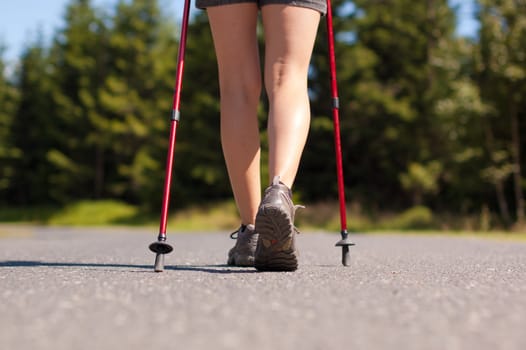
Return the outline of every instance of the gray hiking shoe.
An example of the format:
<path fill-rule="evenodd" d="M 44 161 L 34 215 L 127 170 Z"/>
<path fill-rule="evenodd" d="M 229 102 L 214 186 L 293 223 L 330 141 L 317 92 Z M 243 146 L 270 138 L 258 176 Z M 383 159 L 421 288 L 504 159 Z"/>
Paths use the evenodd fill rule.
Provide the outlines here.
<path fill-rule="evenodd" d="M 255 251 L 258 239 L 258 234 L 256 234 L 254 229 L 254 225 L 242 225 L 239 229 L 231 234 L 231 238 L 237 239 L 235 246 L 231 248 L 228 254 L 228 259 L 227 264 L 231 266 L 237 266 L 250 267 L 254 266 L 254 259 Z"/>
<path fill-rule="evenodd" d="M 256 231 L 259 235 L 255 256 L 255 268 L 261 271 L 293 271 L 297 269 L 299 255 L 295 245 L 295 237 L 298 232 L 294 226 L 294 218 L 296 209 L 303 206 L 294 206 L 291 198 L 292 196 L 291 190 L 285 185 L 279 181 L 279 177 L 277 175 L 273 180 L 272 185 L 267 188 L 262 201 L 258 209 L 255 225 Z"/>

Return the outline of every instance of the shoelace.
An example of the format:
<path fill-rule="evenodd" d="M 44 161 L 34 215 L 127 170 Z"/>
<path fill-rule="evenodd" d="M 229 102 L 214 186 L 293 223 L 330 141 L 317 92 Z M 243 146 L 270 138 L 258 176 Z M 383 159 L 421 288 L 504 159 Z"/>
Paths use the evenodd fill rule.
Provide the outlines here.
<path fill-rule="evenodd" d="M 230 238 L 235 240 L 236 239 L 238 238 L 239 231 L 245 231 L 247 227 L 246 225 L 241 225 L 240 228 L 239 228 L 235 231 L 230 234 Z"/>

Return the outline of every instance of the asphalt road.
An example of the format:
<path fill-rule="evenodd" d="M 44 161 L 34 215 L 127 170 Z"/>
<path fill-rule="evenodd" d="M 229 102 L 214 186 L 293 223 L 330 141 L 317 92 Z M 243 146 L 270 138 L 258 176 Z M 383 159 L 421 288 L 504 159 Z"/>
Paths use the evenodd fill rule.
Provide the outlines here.
<path fill-rule="evenodd" d="M 439 236 L 355 235 L 350 268 L 340 266 L 340 249 L 334 247 L 339 234 L 307 233 L 298 237 L 301 250 L 300 269 L 292 273 L 261 273 L 249 268 L 231 268 L 224 265 L 227 251 L 233 243 L 226 233 L 169 234 L 169 241 L 175 245 L 175 251 L 166 258 L 166 272 L 154 273 L 152 267 L 154 256 L 146 248 L 157 234 L 146 229 L 72 229 L 66 228 L 0 227 L 0 350 L 73 349 L 324 349 L 526 349 L 526 243 Z"/>

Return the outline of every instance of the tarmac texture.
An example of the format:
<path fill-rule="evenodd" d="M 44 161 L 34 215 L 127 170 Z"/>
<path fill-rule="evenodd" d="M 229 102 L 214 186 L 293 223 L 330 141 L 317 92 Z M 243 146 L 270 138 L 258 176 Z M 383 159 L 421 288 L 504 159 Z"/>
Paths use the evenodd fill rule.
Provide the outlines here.
<path fill-rule="evenodd" d="M 166 256 L 166 271 L 153 273 L 154 254 L 146 248 L 157 236 L 147 229 L 53 228 L 2 226 L 0 230 L 0 349 L 8 350 L 69 349 L 276 349 L 369 349 L 477 349 L 526 350 L 526 243 L 450 236 L 386 235 L 352 235 L 356 246 L 351 248 L 351 267 L 343 267 L 340 262 L 342 249 L 333 247 L 340 235 L 333 233 L 304 233 L 299 236 L 300 266 L 296 272 L 258 272 L 252 268 L 229 267 L 225 265 L 228 250 L 234 243 L 225 232 L 184 234 L 169 234 L 168 241 L 175 246 L 174 252 Z"/>

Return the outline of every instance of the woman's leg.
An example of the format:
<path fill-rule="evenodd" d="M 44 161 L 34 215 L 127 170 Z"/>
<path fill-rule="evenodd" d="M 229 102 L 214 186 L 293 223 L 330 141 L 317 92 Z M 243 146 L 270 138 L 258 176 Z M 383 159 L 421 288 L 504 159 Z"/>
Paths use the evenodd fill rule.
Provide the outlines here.
<path fill-rule="evenodd" d="M 262 17 L 265 35 L 265 86 L 269 100 L 269 117 L 268 126 L 269 148 L 269 165 L 270 181 L 276 176 L 280 176 L 281 181 L 290 188 L 294 181 L 308 133 L 310 122 L 310 110 L 307 86 L 308 69 L 320 18 L 320 13 L 312 9 L 283 5 L 267 5 L 262 7 Z"/>
<path fill-rule="evenodd" d="M 259 103 L 261 90 L 261 77 L 259 55 L 256 36 L 258 9 L 256 3 L 243 3 L 239 4 L 210 7 L 207 11 L 212 32 L 218 64 L 220 89 L 221 121 L 221 135 L 223 151 L 234 195 L 243 225 L 253 224 L 261 196 L 260 173 L 260 142 L 257 115 L 257 108 Z"/>

